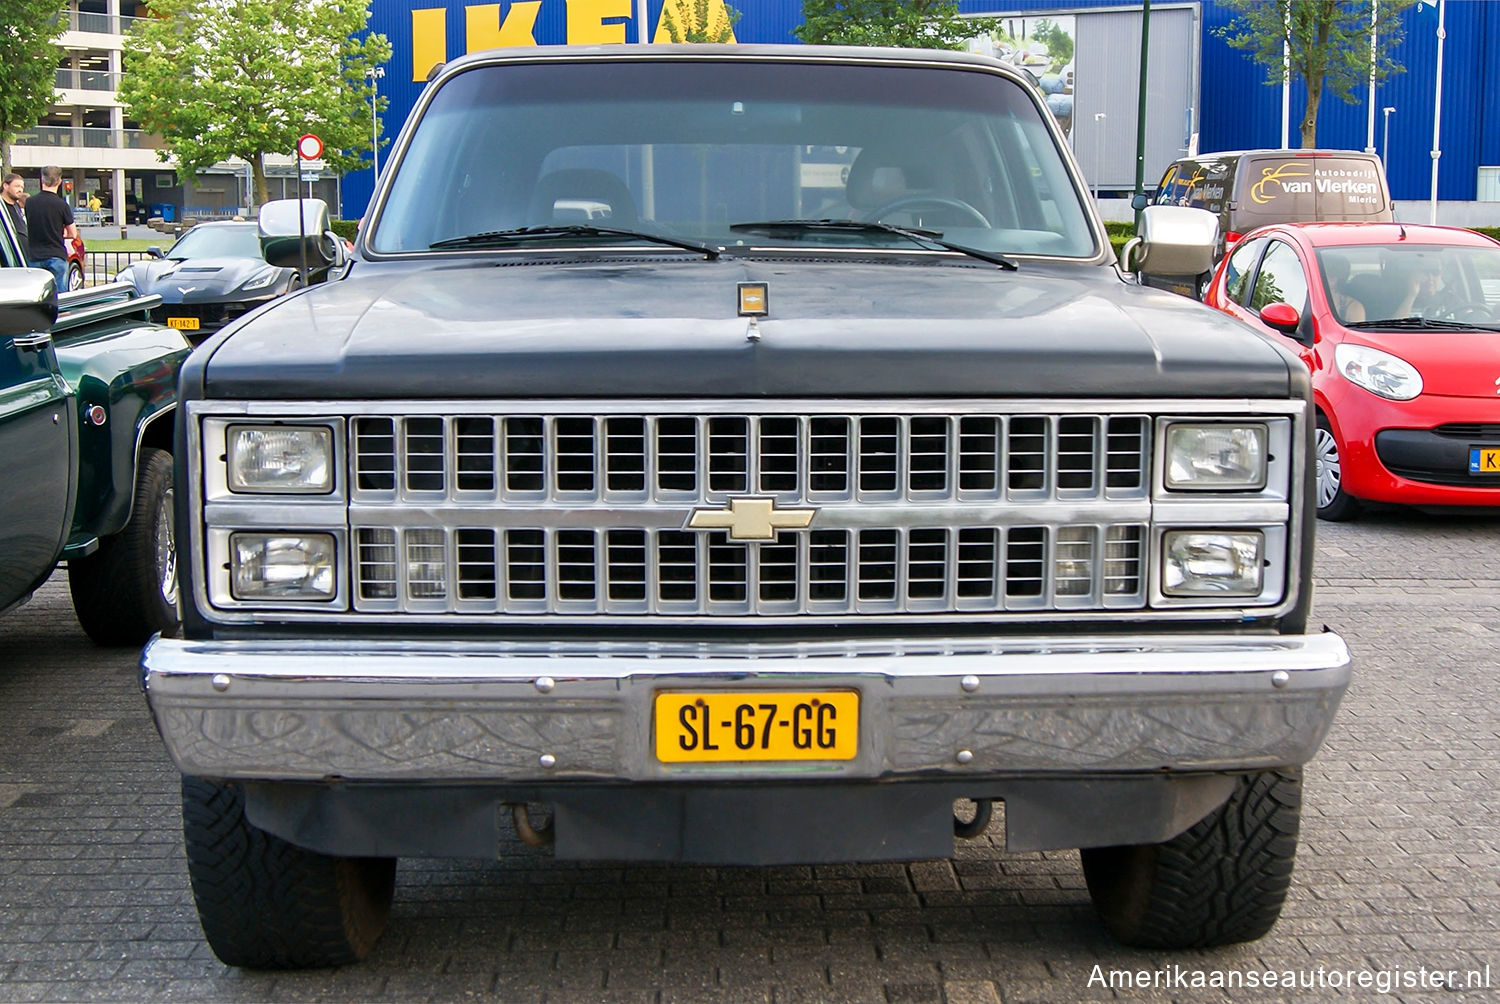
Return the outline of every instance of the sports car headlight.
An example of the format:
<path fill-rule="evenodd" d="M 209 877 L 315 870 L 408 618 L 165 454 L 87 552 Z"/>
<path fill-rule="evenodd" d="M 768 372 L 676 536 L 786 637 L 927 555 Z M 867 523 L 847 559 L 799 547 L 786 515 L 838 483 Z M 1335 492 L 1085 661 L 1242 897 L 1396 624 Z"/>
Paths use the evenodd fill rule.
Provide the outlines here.
<path fill-rule="evenodd" d="M 1335 348 L 1335 361 L 1338 372 L 1351 382 L 1383 398 L 1400 401 L 1413 399 L 1422 392 L 1423 384 L 1419 371 L 1407 361 L 1386 352 L 1366 346 L 1342 342 Z"/>
<path fill-rule="evenodd" d="M 232 534 L 230 544 L 230 583 L 232 596 L 240 600 L 277 599 L 302 600 L 327 600 L 333 598 L 336 589 L 334 537 L 328 534 L 252 533 L 241 532 Z"/>
<path fill-rule="evenodd" d="M 248 280 L 241 286 L 242 290 L 248 291 L 262 289 L 274 283 L 279 277 L 279 272 L 272 268 L 266 268 Z"/>
<path fill-rule="evenodd" d="M 323 427 L 262 426 L 238 425 L 227 428 L 228 487 L 234 492 L 328 493 L 333 489 L 333 440 L 331 428 Z"/>
<path fill-rule="evenodd" d="M 1252 490 L 1264 487 L 1267 475 L 1267 426 L 1263 424 L 1203 424 L 1173 423 L 1167 428 L 1165 482 L 1169 490 Z"/>
<path fill-rule="evenodd" d="M 1170 531 L 1164 535 L 1163 592 L 1169 596 L 1239 595 L 1254 597 L 1261 593 L 1264 539 L 1260 532 L 1193 531 Z"/>

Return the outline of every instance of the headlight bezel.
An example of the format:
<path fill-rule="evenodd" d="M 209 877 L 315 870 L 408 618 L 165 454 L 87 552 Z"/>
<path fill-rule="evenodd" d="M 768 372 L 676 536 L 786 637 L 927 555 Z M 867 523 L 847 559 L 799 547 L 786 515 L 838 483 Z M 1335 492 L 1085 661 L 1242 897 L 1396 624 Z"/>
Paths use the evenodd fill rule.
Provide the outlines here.
<path fill-rule="evenodd" d="M 327 604 L 336 601 L 340 590 L 339 573 L 340 560 L 338 542 L 334 534 L 324 531 L 235 530 L 228 533 L 228 590 L 231 600 L 240 603 L 306 604 L 311 603 Z M 282 553 L 291 549 L 286 545 L 301 541 L 305 550 L 322 549 L 322 564 L 316 567 L 320 578 L 326 578 L 327 589 L 297 594 L 271 591 L 257 593 L 242 587 L 241 570 L 247 564 L 242 560 L 243 549 L 254 545 L 257 541 L 268 555 L 276 544 Z"/>
<path fill-rule="evenodd" d="M 275 495 L 326 496 L 333 494 L 338 487 L 339 473 L 338 463 L 339 451 L 336 430 L 325 424 L 239 422 L 226 424 L 224 432 L 223 472 L 225 489 L 233 496 Z M 236 470 L 236 461 L 241 455 L 241 437 L 255 434 L 275 436 L 310 435 L 323 445 L 323 476 L 310 483 L 250 483 L 244 476 L 244 469 Z"/>
<path fill-rule="evenodd" d="M 280 270 L 272 266 L 267 266 L 246 281 L 239 287 L 241 291 L 249 292 L 262 290 L 275 284 L 281 277 Z"/>
<path fill-rule="evenodd" d="M 1159 442 L 1161 451 L 1160 476 L 1159 485 L 1168 494 L 1200 495 L 1206 493 L 1256 493 L 1265 491 L 1271 482 L 1272 451 L 1273 441 L 1271 423 L 1267 421 L 1218 420 L 1169 420 L 1164 423 Z M 1235 433 L 1247 433 L 1248 453 L 1259 455 L 1249 457 L 1251 467 L 1249 476 L 1236 480 L 1196 480 L 1174 478 L 1174 441 L 1197 434 L 1204 441 L 1211 436 L 1228 437 Z M 1199 466 L 1189 465 L 1188 470 L 1201 470 Z"/>

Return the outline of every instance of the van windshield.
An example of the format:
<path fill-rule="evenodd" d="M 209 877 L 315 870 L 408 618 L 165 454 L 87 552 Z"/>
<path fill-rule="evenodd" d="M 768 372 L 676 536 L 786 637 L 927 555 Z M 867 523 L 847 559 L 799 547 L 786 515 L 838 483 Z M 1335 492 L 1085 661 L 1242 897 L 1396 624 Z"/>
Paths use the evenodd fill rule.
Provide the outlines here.
<path fill-rule="evenodd" d="M 1235 200 L 1237 228 L 1244 232 L 1266 223 L 1293 221 L 1365 221 L 1390 219 L 1390 206 L 1385 183 L 1379 163 L 1371 159 L 1320 156 L 1242 159 Z"/>
<path fill-rule="evenodd" d="M 1085 202 L 1036 103 L 1019 84 L 993 73 L 955 68 L 807 64 L 697 59 L 514 63 L 476 67 L 443 83 L 398 159 L 389 194 L 369 225 L 368 244 L 375 252 L 418 252 L 474 234 L 581 223 L 725 246 L 911 249 L 912 240 L 875 228 L 734 226 L 788 220 L 878 222 L 939 232 L 947 241 L 988 252 L 1088 258 L 1098 253 Z M 581 229 L 552 243 L 604 246 L 630 241 Z"/>

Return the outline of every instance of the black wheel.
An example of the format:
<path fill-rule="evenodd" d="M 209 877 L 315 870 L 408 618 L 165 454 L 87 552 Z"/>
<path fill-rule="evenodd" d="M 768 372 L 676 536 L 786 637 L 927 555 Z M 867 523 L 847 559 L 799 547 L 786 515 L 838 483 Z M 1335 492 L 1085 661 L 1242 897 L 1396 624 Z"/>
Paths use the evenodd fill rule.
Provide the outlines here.
<path fill-rule="evenodd" d="M 1316 423 L 1314 447 L 1314 457 L 1316 465 L 1317 517 L 1330 521 L 1346 521 L 1356 517 L 1360 508 L 1358 500 L 1346 492 L 1343 487 L 1339 446 L 1325 417 L 1319 413 Z"/>
<path fill-rule="evenodd" d="M 963 218 L 963 225 L 975 226 L 988 229 L 991 225 L 982 212 L 972 205 L 958 198 L 944 196 L 914 195 L 900 198 L 881 206 L 867 214 L 866 218 L 871 221 L 881 221 L 886 215 L 899 211 L 910 212 L 920 208 L 940 210 L 948 210 L 951 218 Z"/>
<path fill-rule="evenodd" d="M 70 262 L 68 268 L 67 287 L 69 291 L 77 290 L 83 288 L 85 281 L 85 276 L 82 267 L 76 262 Z"/>
<path fill-rule="evenodd" d="M 244 794 L 237 785 L 184 777 L 182 785 L 184 835 L 191 884 L 204 935 L 214 954 L 227 965 L 258 969 L 290 969 L 334 966 L 357 962 L 368 954 L 386 923 L 393 895 L 396 859 L 331 857 L 301 848 L 253 826 L 244 817 Z"/>
<path fill-rule="evenodd" d="M 78 620 L 90 638 L 100 645 L 141 645 L 156 632 L 175 633 L 179 623 L 173 508 L 173 472 L 171 455 L 163 450 L 143 448 L 140 454 L 134 499 L 129 520 L 120 532 L 102 540 L 97 551 L 87 557 L 68 561 L 70 590 Z"/>
<path fill-rule="evenodd" d="M 1240 778 L 1228 802 L 1179 836 L 1160 844 L 1085 849 L 1080 853 L 1090 896 L 1106 926 L 1117 939 L 1130 946 L 1163 949 L 1205 948 L 1253 940 L 1267 934 L 1279 916 L 1290 883 L 1299 828 L 1302 772 L 1291 769 L 1256 773 Z"/>

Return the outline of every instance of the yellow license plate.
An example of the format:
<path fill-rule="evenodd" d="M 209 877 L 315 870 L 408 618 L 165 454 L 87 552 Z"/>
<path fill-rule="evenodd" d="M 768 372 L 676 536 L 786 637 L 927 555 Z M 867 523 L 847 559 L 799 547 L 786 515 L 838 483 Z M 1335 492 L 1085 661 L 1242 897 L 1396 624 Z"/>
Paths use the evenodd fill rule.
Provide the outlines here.
<path fill-rule="evenodd" d="M 166 322 L 169 327 L 182 330 L 198 330 L 200 326 L 199 318 L 193 317 L 167 317 Z"/>
<path fill-rule="evenodd" d="M 1500 475 L 1500 448 L 1480 448 L 1471 448 L 1469 470 L 1471 474 L 1486 475 Z"/>
<path fill-rule="evenodd" d="M 658 761 L 667 763 L 828 760 L 850 760 L 856 756 L 859 724 L 859 695 L 857 691 L 823 692 L 660 692 L 655 697 L 655 748 Z"/>

